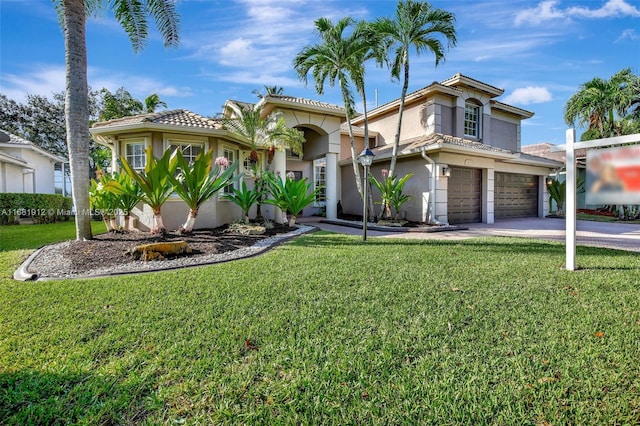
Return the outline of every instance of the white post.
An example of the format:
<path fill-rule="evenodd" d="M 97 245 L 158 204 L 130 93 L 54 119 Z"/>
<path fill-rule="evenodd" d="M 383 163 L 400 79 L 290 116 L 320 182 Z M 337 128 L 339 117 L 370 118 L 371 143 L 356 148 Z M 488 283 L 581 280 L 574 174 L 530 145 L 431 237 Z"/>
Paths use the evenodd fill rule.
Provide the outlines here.
<path fill-rule="evenodd" d="M 577 194 L 576 181 L 577 183 L 575 152 L 574 146 L 575 140 L 575 129 L 568 129 L 566 132 L 566 204 L 565 208 L 566 216 L 566 269 L 573 272 L 576 268 L 576 192 Z"/>
<path fill-rule="evenodd" d="M 325 172 L 326 182 L 326 217 L 329 219 L 337 219 L 338 187 L 338 155 L 329 151 L 326 155 L 326 168 Z"/>
<path fill-rule="evenodd" d="M 286 152 L 280 149 L 276 149 L 273 159 L 272 164 L 272 171 L 284 182 L 286 178 Z M 274 206 L 274 222 L 280 224 L 286 223 L 286 215 L 278 208 Z"/>

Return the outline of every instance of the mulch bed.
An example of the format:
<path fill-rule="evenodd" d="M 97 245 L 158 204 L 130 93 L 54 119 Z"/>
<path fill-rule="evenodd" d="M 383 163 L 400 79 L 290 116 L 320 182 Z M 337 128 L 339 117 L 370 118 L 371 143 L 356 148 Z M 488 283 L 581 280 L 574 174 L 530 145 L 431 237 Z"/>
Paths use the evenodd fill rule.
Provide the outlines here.
<path fill-rule="evenodd" d="M 176 232 L 170 232 L 162 236 L 148 232 L 107 233 L 94 236 L 94 240 L 86 241 L 71 241 L 63 250 L 62 254 L 72 270 L 80 274 L 91 270 L 130 263 L 135 260 L 130 256 L 125 256 L 125 252 L 131 248 L 138 245 L 159 242 L 186 241 L 193 252 L 189 254 L 181 255 L 181 257 L 195 257 L 212 254 L 220 254 L 251 246 L 268 237 L 290 232 L 292 228 L 277 225 L 274 229 L 267 230 L 265 234 L 248 236 L 224 232 L 226 227 L 196 230 L 187 235 L 181 235 Z"/>

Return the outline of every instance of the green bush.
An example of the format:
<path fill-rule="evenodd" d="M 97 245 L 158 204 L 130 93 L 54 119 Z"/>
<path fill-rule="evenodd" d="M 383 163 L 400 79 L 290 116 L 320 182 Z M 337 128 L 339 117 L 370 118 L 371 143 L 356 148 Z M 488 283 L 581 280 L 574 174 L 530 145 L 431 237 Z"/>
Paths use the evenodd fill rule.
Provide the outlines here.
<path fill-rule="evenodd" d="M 69 220 L 71 213 L 72 202 L 71 198 L 56 194 L 11 193 L 0 193 L 0 224 L 15 224 L 18 217 L 31 217 L 35 223 L 49 223 Z"/>

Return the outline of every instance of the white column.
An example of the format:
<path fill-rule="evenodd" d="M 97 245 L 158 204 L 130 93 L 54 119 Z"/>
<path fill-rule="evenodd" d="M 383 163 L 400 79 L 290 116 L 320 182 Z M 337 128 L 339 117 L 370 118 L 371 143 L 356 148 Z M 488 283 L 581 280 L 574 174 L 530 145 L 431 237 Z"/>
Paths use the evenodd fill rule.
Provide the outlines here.
<path fill-rule="evenodd" d="M 573 128 L 566 131 L 566 211 L 566 270 L 573 271 L 576 267 L 576 222 L 577 218 L 576 207 L 576 166 L 574 145 L 575 141 L 575 131 Z"/>
<path fill-rule="evenodd" d="M 327 152 L 326 157 L 326 215 L 327 219 L 336 219 L 337 217 L 338 187 L 338 153 Z"/>
<path fill-rule="evenodd" d="M 272 168 L 273 172 L 283 180 L 286 179 L 286 152 L 283 150 L 277 149 L 274 154 L 274 157 L 272 163 Z M 282 212 L 278 207 L 274 207 L 274 221 L 280 224 L 285 223 L 284 219 Z"/>
<path fill-rule="evenodd" d="M 482 222 L 488 224 L 493 224 L 495 220 L 495 170 L 492 168 L 483 169 L 483 182 L 482 186 L 483 192 L 482 197 L 484 204 L 482 211 Z"/>

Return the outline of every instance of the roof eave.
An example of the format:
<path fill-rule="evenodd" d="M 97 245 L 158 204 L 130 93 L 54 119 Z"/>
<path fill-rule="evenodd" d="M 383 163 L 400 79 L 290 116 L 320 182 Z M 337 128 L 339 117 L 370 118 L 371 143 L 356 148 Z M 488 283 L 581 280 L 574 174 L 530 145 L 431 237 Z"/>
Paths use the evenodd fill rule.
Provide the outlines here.
<path fill-rule="evenodd" d="M 269 96 L 265 96 L 262 101 L 264 101 L 265 109 L 269 109 L 268 106 L 271 105 L 293 109 L 301 110 L 339 117 L 344 118 L 345 114 L 344 110 L 338 110 L 334 108 L 323 107 L 318 105 L 312 105 L 296 102 L 291 101 Z"/>
<path fill-rule="evenodd" d="M 536 113 L 526 110 L 494 100 L 491 100 L 491 108 L 500 110 L 517 116 L 524 119 L 532 118 Z"/>
<path fill-rule="evenodd" d="M 20 144 L 4 143 L 0 143 L 0 147 L 11 148 L 28 149 L 57 162 L 63 162 L 67 161 L 65 158 L 58 156 L 47 151 L 43 149 L 32 143 L 28 144 Z"/>
<path fill-rule="evenodd" d="M 408 94 L 405 100 L 405 104 L 409 103 L 428 95 L 437 93 L 456 97 L 460 95 L 460 91 L 454 87 L 450 87 L 437 83 L 433 83 L 430 85 L 422 88 Z M 398 108 L 401 100 L 399 98 L 371 110 L 367 114 L 367 118 L 370 119 Z M 351 120 L 352 124 L 356 124 L 364 121 L 364 115 L 359 115 L 361 116 L 355 117 Z"/>

